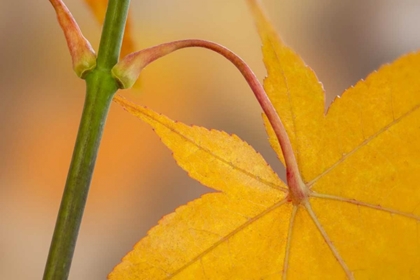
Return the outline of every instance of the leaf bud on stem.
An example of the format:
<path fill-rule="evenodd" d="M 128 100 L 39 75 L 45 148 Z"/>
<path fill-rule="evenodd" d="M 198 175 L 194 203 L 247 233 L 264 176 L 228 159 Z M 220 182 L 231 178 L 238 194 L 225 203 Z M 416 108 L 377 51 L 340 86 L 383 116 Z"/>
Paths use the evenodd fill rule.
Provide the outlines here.
<path fill-rule="evenodd" d="M 54 8 L 56 12 L 59 23 L 64 33 L 70 53 L 72 58 L 73 68 L 79 78 L 84 79 L 87 73 L 96 67 L 96 55 L 90 43 L 83 35 L 77 23 L 63 1 L 59 0 L 50 0 L 50 2 Z"/>

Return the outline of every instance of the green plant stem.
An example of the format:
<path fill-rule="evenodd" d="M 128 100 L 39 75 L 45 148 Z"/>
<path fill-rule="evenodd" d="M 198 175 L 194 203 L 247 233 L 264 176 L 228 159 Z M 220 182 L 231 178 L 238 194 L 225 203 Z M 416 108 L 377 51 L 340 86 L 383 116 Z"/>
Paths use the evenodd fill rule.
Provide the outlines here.
<path fill-rule="evenodd" d="M 120 53 L 128 11 L 130 0 L 109 0 L 106 16 L 104 21 L 104 25 L 103 29 L 99 48 L 98 53 L 97 64 L 98 68 L 103 68 L 107 70 L 111 69 L 118 61 Z"/>
<path fill-rule="evenodd" d="M 111 74 L 111 69 L 118 61 L 130 0 L 110 0 L 108 6 L 101 39 L 96 68 L 86 76 L 86 83 L 87 87 L 85 103 L 70 167 L 60 207 L 43 278 L 45 280 L 63 280 L 68 278 L 70 268 L 87 197 L 105 122 L 113 96 L 119 87 Z"/>

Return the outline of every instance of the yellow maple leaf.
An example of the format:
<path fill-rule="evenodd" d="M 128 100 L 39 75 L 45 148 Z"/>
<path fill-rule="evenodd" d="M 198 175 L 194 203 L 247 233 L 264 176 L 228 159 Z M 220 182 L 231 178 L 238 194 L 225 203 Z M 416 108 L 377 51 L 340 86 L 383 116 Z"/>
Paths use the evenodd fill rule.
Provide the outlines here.
<path fill-rule="evenodd" d="M 261 156 L 250 146 L 234 135 L 176 122 L 147 108 L 135 105 L 118 96 L 114 99 L 129 112 L 150 124 L 172 152 L 177 162 L 194 179 L 220 192 L 207 194 L 167 215 L 134 248 L 110 274 L 108 279 L 354 279 L 420 279 L 420 273 L 420 142 L 420 53 L 409 54 L 381 68 L 345 92 L 330 105 L 327 115 L 324 111 L 324 92 L 315 75 L 294 52 L 283 44 L 256 3 L 250 1 L 263 44 L 263 55 L 268 74 L 264 87 L 283 122 L 289 136 L 307 194 L 301 200 L 291 199 L 291 190 L 278 177 Z M 284 161 L 278 141 L 269 122 L 265 121 L 270 142 L 280 159 Z"/>

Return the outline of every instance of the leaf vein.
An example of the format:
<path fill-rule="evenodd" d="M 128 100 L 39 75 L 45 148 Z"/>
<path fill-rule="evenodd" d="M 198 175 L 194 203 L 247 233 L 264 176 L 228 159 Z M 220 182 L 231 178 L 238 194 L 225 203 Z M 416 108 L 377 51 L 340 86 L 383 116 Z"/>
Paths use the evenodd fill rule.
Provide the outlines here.
<path fill-rule="evenodd" d="M 346 160 L 348 158 L 356 153 L 356 152 L 376 138 L 393 126 L 397 124 L 403 119 L 408 116 L 412 113 L 416 111 L 420 108 L 420 104 L 417 105 L 410 110 L 398 118 L 394 120 L 374 134 L 372 135 L 362 142 L 352 150 L 342 157 L 336 162 L 329 167 L 323 172 L 315 178 L 308 183 L 307 184 L 308 188 L 310 188 L 320 179 L 329 173 L 340 164 Z"/>
<path fill-rule="evenodd" d="M 285 280 L 287 279 L 287 271 L 288 269 L 290 252 L 291 248 L 291 244 L 293 229 L 295 219 L 298 208 L 296 205 L 294 205 L 290 219 L 286 246 L 285 251 L 285 255 L 283 269 L 282 279 Z"/>
<path fill-rule="evenodd" d="M 210 252 L 225 242 L 228 242 L 231 237 L 232 237 L 261 218 L 273 211 L 279 207 L 280 207 L 288 202 L 287 199 L 282 199 L 282 200 L 269 207 L 261 213 L 250 219 L 222 238 L 207 249 L 202 252 L 188 262 L 184 265 L 169 275 L 166 279 L 170 279 L 172 278 L 184 270 Z"/>
<path fill-rule="evenodd" d="M 150 124 L 154 122 L 158 123 L 169 130 L 173 133 L 179 136 L 188 142 L 194 145 L 198 148 L 214 157 L 217 160 L 229 166 L 233 169 L 238 171 L 253 179 L 258 181 L 274 189 L 286 192 L 288 191 L 287 188 L 282 187 L 271 182 L 265 180 L 235 165 L 221 157 L 212 153 L 212 151 L 201 146 L 192 139 L 177 131 L 172 127 L 157 118 L 154 114 L 150 112 L 143 106 L 136 106 L 121 96 L 117 96 L 116 102 L 120 103 L 126 111 L 131 111 L 135 113 L 143 115 L 143 117 L 150 120 L 145 121 Z M 162 115 L 160 115 L 169 121 L 173 122 L 166 117 Z M 185 125 L 190 128 L 194 128 L 193 127 Z M 162 138 L 157 131 L 158 135 Z"/>
<path fill-rule="evenodd" d="M 344 202 L 373 209 L 382 211 L 387 212 L 391 214 L 397 215 L 415 220 L 420 221 L 420 216 L 418 216 L 412 213 L 408 213 L 394 209 L 377 205 L 372 204 L 361 201 L 355 199 L 351 199 L 339 196 L 332 195 L 326 194 L 321 193 L 311 192 L 311 196 L 313 197 L 326 199 Z"/>
<path fill-rule="evenodd" d="M 334 245 L 319 221 L 311 206 L 309 202 L 306 202 L 304 205 L 309 214 L 316 226 L 320 232 L 324 240 L 330 249 L 336 259 L 339 263 L 346 275 L 348 279 L 349 279 L 353 280 L 354 278 L 353 274 L 348 267 L 339 253 L 337 249 Z"/>

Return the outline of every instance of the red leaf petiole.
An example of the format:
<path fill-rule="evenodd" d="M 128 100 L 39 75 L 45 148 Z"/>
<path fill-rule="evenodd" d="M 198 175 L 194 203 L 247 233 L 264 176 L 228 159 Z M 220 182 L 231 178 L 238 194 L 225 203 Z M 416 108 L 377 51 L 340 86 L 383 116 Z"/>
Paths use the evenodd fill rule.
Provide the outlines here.
<path fill-rule="evenodd" d="M 192 47 L 199 47 L 211 50 L 223 56 L 236 66 L 248 83 L 274 130 L 280 144 L 285 159 L 287 176 L 287 182 L 290 189 L 289 197 L 295 204 L 299 204 L 307 199 L 309 191 L 302 180 L 290 140 L 282 122 L 274 107 L 268 97 L 263 87 L 249 66 L 237 55 L 228 49 L 218 44 L 208 41 L 196 39 L 186 39 L 162 44 L 135 52 L 128 55 L 115 65 L 112 70 L 113 77 L 119 81 L 120 87 L 125 89 L 131 87 L 137 79 L 141 71 L 149 64 L 155 60 L 180 49 Z"/>

